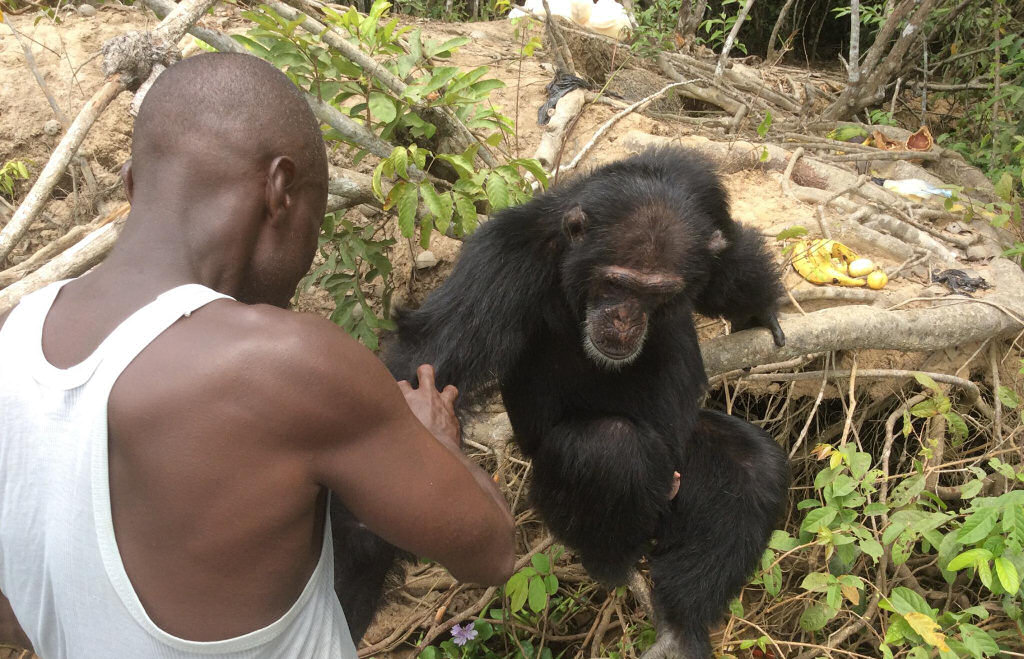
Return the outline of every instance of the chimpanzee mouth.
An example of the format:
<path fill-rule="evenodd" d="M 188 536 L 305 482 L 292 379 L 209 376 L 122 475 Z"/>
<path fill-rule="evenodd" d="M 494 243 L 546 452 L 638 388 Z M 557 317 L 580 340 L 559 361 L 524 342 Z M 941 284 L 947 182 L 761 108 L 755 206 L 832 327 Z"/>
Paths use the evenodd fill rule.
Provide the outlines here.
<path fill-rule="evenodd" d="M 632 344 L 631 348 L 627 346 L 623 351 L 606 345 L 601 345 L 593 341 L 586 326 L 584 326 L 583 337 L 583 346 L 586 353 L 595 363 L 610 370 L 618 370 L 628 365 L 637 359 L 641 353 L 646 337 L 647 332 L 645 327 L 641 336 Z"/>

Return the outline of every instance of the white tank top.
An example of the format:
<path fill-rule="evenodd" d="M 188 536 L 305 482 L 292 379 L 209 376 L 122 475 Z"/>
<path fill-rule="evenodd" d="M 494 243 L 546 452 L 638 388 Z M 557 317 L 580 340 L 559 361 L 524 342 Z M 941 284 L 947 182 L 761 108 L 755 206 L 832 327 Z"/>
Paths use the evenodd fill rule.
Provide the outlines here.
<path fill-rule="evenodd" d="M 282 617 L 265 627 L 235 638 L 212 642 L 191 642 L 164 632 L 148 617 L 123 567 L 113 530 L 108 479 L 107 402 L 112 386 L 126 366 L 158 335 L 180 318 L 214 300 L 228 297 L 194 283 L 170 290 L 123 321 L 85 361 L 66 369 L 55 368 L 42 353 L 42 326 L 63 281 L 25 297 L 0 328 L 0 588 L 39 655 L 45 659 L 181 659 L 202 657 L 240 659 L 356 658 L 356 651 L 333 586 L 333 547 L 328 516 L 319 562 L 300 596 Z"/>

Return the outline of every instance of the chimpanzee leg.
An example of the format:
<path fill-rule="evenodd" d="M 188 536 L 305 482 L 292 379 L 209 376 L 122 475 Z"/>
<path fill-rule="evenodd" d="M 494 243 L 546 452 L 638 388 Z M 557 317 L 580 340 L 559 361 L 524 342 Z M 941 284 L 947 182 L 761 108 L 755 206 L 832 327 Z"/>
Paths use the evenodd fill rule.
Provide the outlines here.
<path fill-rule="evenodd" d="M 668 499 L 674 467 L 662 438 L 648 428 L 623 417 L 588 417 L 562 422 L 546 433 L 533 457 L 533 479 L 531 501 L 555 536 L 578 552 L 587 571 L 598 580 L 610 585 L 624 584 L 629 571 L 644 552 L 646 543 L 652 538 L 660 518 L 668 509 Z"/>
<path fill-rule="evenodd" d="M 692 437 L 685 443 L 680 492 L 673 502 L 673 512 L 657 538 L 657 547 L 650 559 L 655 613 L 659 630 L 659 640 L 643 659 L 706 659 L 712 655 L 707 629 L 720 619 L 730 599 L 738 593 L 757 564 L 784 506 L 788 482 L 788 467 L 785 453 L 765 432 L 740 419 L 704 409 Z"/>

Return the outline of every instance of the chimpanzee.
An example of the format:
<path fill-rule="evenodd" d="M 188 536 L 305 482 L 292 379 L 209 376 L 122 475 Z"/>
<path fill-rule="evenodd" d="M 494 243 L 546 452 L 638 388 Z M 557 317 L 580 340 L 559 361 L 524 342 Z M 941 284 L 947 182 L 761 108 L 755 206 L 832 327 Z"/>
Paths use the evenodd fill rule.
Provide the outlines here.
<path fill-rule="evenodd" d="M 648 555 L 659 639 L 645 656 L 702 659 L 712 654 L 707 632 L 757 564 L 784 503 L 788 474 L 784 452 L 763 430 L 723 413 L 697 409 L 706 380 L 692 312 L 729 319 L 733 331 L 766 326 L 779 346 L 786 340 L 775 316 L 781 287 L 778 270 L 759 233 L 732 220 L 725 191 L 707 161 L 680 148 L 657 148 L 605 166 L 545 192 L 526 204 L 501 211 L 467 240 L 452 275 L 416 310 L 399 314 L 397 337 L 384 357 L 395 378 L 414 380 L 418 364 L 434 364 L 439 388 L 452 383 L 467 395 L 497 381 L 520 448 L 534 462 L 530 501 L 557 537 L 575 550 L 590 574 L 608 585 L 622 584 L 639 558 Z M 675 471 L 682 476 L 678 494 L 670 499 Z"/>

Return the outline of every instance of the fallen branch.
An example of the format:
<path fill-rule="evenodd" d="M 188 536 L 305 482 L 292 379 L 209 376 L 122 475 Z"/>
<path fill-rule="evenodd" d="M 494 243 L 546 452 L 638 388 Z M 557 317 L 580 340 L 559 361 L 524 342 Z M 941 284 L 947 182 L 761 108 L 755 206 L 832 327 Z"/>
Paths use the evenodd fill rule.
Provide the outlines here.
<path fill-rule="evenodd" d="M 554 112 L 549 121 L 544 127 L 540 142 L 534 156 L 544 168 L 550 171 L 555 165 L 558 156 L 561 152 L 568 128 L 582 111 L 586 97 L 586 92 L 582 89 L 574 89 L 563 96 L 556 105 Z"/>
<path fill-rule="evenodd" d="M 568 165 L 559 168 L 559 171 L 571 170 L 577 166 L 582 159 L 595 145 L 602 135 L 606 132 L 616 123 L 624 117 L 655 100 L 669 90 L 678 87 L 688 84 L 689 81 L 673 83 L 667 85 L 658 91 L 632 104 L 607 120 L 597 129 L 589 142 L 585 144 Z"/>
<path fill-rule="evenodd" d="M 950 301 L 929 308 L 891 311 L 860 305 L 842 306 L 787 319 L 782 322 L 787 340 L 785 347 L 776 348 L 769 332 L 756 329 L 711 339 L 701 344 L 706 373 L 711 376 L 728 371 L 784 360 L 808 353 L 858 349 L 893 350 L 912 352 L 940 350 L 982 340 L 1011 331 L 1019 332 L 1024 326 L 1018 319 L 1024 312 L 1024 302 L 1020 297 L 1024 287 L 1024 270 L 1014 263 L 1004 259 L 994 259 L 989 273 L 996 292 L 984 298 Z M 934 302 L 943 303 L 943 298 L 936 298 Z"/>
<path fill-rule="evenodd" d="M 0 232 L 0 264 L 5 259 L 27 231 L 49 198 L 54 188 L 78 150 L 92 126 L 113 100 L 132 83 L 124 68 L 115 68 L 116 78 L 110 72 L 107 80 L 85 105 L 70 125 L 23 202 L 9 222 Z M 171 3 L 173 10 L 152 32 L 153 43 L 176 44 L 192 24 L 214 4 L 217 0 L 184 0 L 176 6 Z M 120 67 L 139 63 L 133 62 L 129 63 L 121 62 Z"/>
<path fill-rule="evenodd" d="M 121 218 L 94 231 L 85 238 L 28 276 L 0 291 L 0 316 L 17 305 L 21 298 L 54 282 L 79 276 L 100 262 L 113 246 L 125 220 Z"/>

